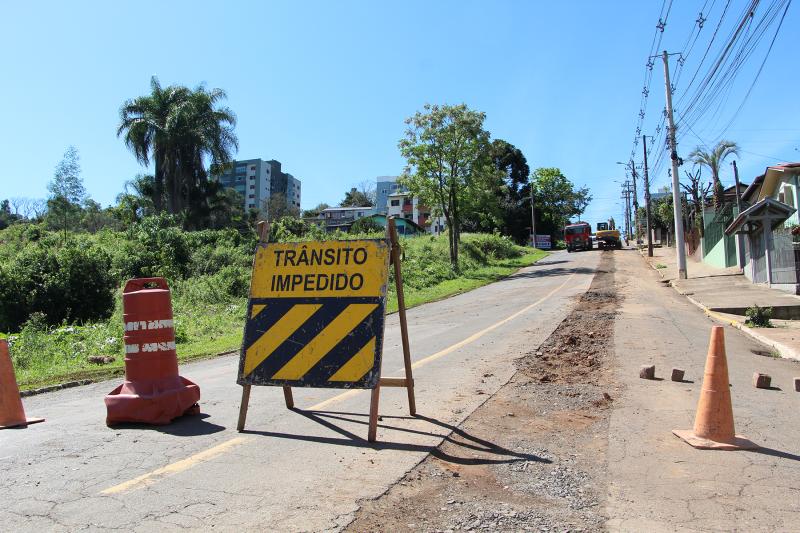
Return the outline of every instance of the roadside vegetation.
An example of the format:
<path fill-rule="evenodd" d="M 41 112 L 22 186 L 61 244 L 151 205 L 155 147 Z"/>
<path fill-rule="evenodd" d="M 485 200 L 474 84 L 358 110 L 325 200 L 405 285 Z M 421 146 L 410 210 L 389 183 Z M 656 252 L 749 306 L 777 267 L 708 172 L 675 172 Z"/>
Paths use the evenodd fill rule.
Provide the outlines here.
<path fill-rule="evenodd" d="M 255 233 L 231 229 L 188 232 L 177 227 L 172 216 L 151 216 L 123 231 L 105 229 L 95 233 L 71 233 L 62 245 L 63 232 L 49 231 L 36 224 L 15 224 L 0 233 L 0 330 L 6 332 L 21 389 L 29 389 L 72 380 L 95 379 L 121 374 L 124 370 L 123 351 L 122 286 L 131 277 L 164 276 L 171 286 L 178 356 L 185 361 L 237 350 L 241 343 L 253 251 L 257 241 Z M 457 275 L 449 264 L 447 236 L 403 238 L 403 274 L 407 305 L 413 306 L 466 291 L 501 278 L 543 257 L 546 253 L 515 245 L 509 238 L 493 234 L 463 234 L 461 270 Z M 382 238 L 384 233 L 324 234 L 318 228 L 287 216 L 273 225 L 272 240 L 306 240 L 324 238 Z M 390 283 L 388 312 L 397 311 L 396 295 Z"/>

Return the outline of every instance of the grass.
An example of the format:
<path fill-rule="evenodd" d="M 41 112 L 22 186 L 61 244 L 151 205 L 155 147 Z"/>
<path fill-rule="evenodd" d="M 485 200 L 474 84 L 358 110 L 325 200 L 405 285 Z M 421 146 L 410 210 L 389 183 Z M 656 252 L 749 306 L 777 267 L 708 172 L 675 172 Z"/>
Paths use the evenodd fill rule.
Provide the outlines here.
<path fill-rule="evenodd" d="M 32 317 L 20 333 L 9 336 L 19 389 L 28 390 L 66 382 L 88 379 L 96 381 L 124 374 L 123 340 L 121 299 L 118 293 L 115 312 L 108 320 L 83 326 L 64 326 L 53 329 Z M 515 246 L 506 239 L 490 235 L 465 235 L 462 247 L 461 274 L 456 276 L 449 267 L 446 239 L 421 237 L 404 241 L 403 275 L 406 304 L 409 308 L 456 295 L 501 279 L 547 256 L 548 252 Z M 208 279 L 183 280 L 173 285 L 173 307 L 175 320 L 177 352 L 181 362 L 212 357 L 240 349 L 247 301 L 243 298 L 223 298 L 218 294 L 209 294 Z M 397 304 L 392 278 L 387 303 L 387 313 L 396 312 Z M 88 357 L 107 354 L 115 358 L 113 362 L 102 365 L 90 363 Z"/>
<path fill-rule="evenodd" d="M 657 269 L 663 269 L 668 268 L 666 267 L 668 266 L 663 264 L 659 263 L 655 265 L 656 270 Z"/>

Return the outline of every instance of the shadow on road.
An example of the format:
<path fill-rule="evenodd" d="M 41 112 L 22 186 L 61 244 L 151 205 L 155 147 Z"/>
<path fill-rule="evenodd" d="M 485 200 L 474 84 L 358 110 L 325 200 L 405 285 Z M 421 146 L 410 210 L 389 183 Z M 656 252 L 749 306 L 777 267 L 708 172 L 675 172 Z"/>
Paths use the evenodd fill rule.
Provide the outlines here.
<path fill-rule="evenodd" d="M 124 429 L 151 430 L 176 436 L 185 437 L 214 434 L 225 430 L 226 427 L 204 421 L 211 415 L 202 413 L 198 415 L 187 415 L 179 417 L 169 424 L 162 426 L 157 426 L 146 424 L 130 423 L 114 424 L 113 429 Z"/>
<path fill-rule="evenodd" d="M 760 447 L 749 451 L 752 453 L 757 453 L 785 459 L 800 461 L 800 456 L 787 452 L 785 452 L 765 447 Z"/>
<path fill-rule="evenodd" d="M 515 452 L 473 435 L 453 425 L 419 414 L 415 417 L 405 416 L 381 416 L 378 420 L 395 419 L 407 420 L 414 419 L 421 420 L 440 427 L 448 429 L 450 433 L 444 436 L 444 440 L 456 446 L 470 451 L 470 457 L 463 457 L 445 452 L 437 447 L 415 444 L 391 442 L 372 442 L 333 423 L 330 419 L 367 426 L 366 414 L 328 411 L 305 411 L 295 408 L 293 411 L 341 435 L 346 438 L 326 437 L 251 430 L 244 430 L 242 433 L 345 446 L 417 452 L 426 452 L 443 461 L 464 465 L 479 465 L 513 463 L 527 461 L 550 463 L 550 460 L 531 454 Z M 438 433 L 399 427 L 379 422 L 378 427 L 385 429 L 426 436 L 442 436 Z M 476 451 L 489 457 L 474 457 Z"/>

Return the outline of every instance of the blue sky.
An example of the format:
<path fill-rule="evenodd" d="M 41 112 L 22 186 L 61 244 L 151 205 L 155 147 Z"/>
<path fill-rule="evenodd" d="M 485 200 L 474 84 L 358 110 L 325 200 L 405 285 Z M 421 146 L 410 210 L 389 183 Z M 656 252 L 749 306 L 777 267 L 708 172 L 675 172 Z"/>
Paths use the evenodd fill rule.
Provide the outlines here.
<path fill-rule="evenodd" d="M 464 103 L 487 114 L 486 128 L 496 137 L 521 147 L 532 167 L 557 166 L 577 184 L 590 187 L 595 199 L 583 219 L 593 222 L 621 214 L 617 180 L 624 180 L 624 168 L 615 164 L 630 157 L 647 58 L 663 2 L 426 1 L 364 2 L 336 2 L 98 2 L 5 2 L 0 5 L 0 46 L 2 61 L 0 148 L 0 197 L 44 197 L 53 169 L 68 145 L 79 148 L 87 191 L 105 206 L 112 203 L 126 181 L 143 170 L 115 134 L 121 102 L 148 92 L 150 76 L 157 75 L 163 84 L 205 85 L 227 90 L 228 104 L 238 116 L 239 158 L 278 158 L 287 170 L 303 181 L 303 207 L 339 202 L 348 188 L 381 175 L 399 174 L 404 163 L 397 149 L 406 118 L 427 103 Z M 796 35 L 800 5 L 791 7 L 760 79 L 737 120 L 723 134 L 741 144 L 740 175 L 745 182 L 778 160 L 800 160 L 800 124 Z M 671 9 L 660 49 L 683 50 L 701 8 L 710 13 L 676 88 L 676 100 L 708 41 L 724 1 L 677 1 Z M 680 143 L 683 157 L 700 141 L 712 142 L 738 106 L 764 54 L 771 34 L 743 67 L 723 105 L 693 127 Z M 664 103 L 662 64 L 656 62 L 644 130 L 652 135 Z M 663 166 L 652 178 L 653 190 L 670 181 Z M 745 0 L 732 0 L 728 23 L 744 8 Z"/>

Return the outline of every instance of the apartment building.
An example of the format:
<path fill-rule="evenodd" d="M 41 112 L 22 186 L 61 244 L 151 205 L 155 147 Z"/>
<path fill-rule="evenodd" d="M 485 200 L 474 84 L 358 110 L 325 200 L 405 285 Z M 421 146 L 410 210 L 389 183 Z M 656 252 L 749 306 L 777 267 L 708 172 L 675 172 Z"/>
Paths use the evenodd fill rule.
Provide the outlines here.
<path fill-rule="evenodd" d="M 301 202 L 301 181 L 290 174 L 283 172 L 279 161 L 273 160 L 249 159 L 232 161 L 225 172 L 215 177 L 225 187 L 234 189 L 244 197 L 244 209 L 261 209 L 272 194 L 283 194 L 286 198 L 288 205 L 299 209 Z"/>

